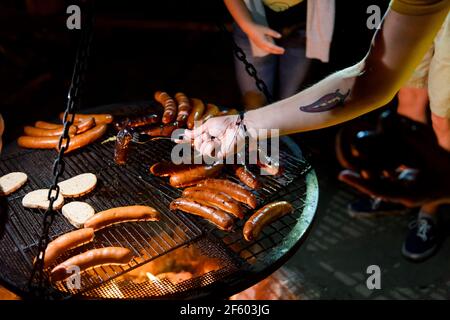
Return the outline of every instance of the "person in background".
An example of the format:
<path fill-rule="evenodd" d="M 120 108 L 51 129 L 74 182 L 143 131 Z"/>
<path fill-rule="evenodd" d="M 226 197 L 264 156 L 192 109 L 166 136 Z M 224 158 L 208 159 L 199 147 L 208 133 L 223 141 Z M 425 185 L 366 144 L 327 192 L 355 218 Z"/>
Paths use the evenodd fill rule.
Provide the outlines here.
<path fill-rule="evenodd" d="M 248 59 L 255 67 L 259 76 L 267 85 L 269 91 L 275 100 L 284 99 L 297 93 L 305 79 L 311 64 L 311 59 L 316 58 L 323 62 L 328 62 L 331 41 L 334 27 L 335 5 L 335 0 L 223 0 L 236 23 L 233 30 L 233 36 L 236 42 L 244 51 Z M 259 91 L 255 84 L 255 80 L 248 75 L 242 62 L 235 58 L 235 70 L 243 101 L 244 108 L 248 110 L 260 107 L 267 104 L 264 94 Z"/>
<path fill-rule="evenodd" d="M 398 92 L 398 113 L 420 123 L 427 123 L 427 108 L 429 104 L 431 111 L 431 121 L 437 140 L 442 148 L 450 152 L 450 21 L 449 15 L 435 38 L 432 46 L 425 55 L 421 62 L 414 72 L 412 76 Z M 412 223 L 402 248 L 402 256 L 415 261 L 422 261 L 434 254 L 443 238 L 437 222 L 437 213 L 440 206 L 431 203 L 422 205 L 419 209 L 418 219 Z M 407 211 L 405 207 L 395 203 L 382 201 L 378 198 L 362 198 L 349 205 L 348 210 L 351 217 L 365 218 L 383 215 L 389 215 L 401 213 Z"/>

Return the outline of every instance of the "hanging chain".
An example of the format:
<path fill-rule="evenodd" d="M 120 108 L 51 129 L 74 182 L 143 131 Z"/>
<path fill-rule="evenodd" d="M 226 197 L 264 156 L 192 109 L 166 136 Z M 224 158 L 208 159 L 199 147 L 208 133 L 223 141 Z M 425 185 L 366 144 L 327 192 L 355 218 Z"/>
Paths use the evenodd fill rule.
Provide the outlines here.
<path fill-rule="evenodd" d="M 232 35 L 227 29 L 224 23 L 219 23 L 218 26 L 224 35 L 228 38 L 232 45 L 233 52 L 235 56 L 239 61 L 243 63 L 245 69 L 249 76 L 253 78 L 255 82 L 257 89 L 261 91 L 264 95 L 268 103 L 274 102 L 273 98 L 270 92 L 267 87 L 266 83 L 259 77 L 256 69 L 254 65 L 250 62 L 249 62 L 246 54 L 241 47 L 237 44 Z"/>
<path fill-rule="evenodd" d="M 65 168 L 64 152 L 68 149 L 70 141 L 69 129 L 73 124 L 76 110 L 80 102 L 79 98 L 82 84 L 84 80 L 92 37 L 93 17 L 92 15 L 89 0 L 82 9 L 82 23 L 80 43 L 76 55 L 76 59 L 69 90 L 67 103 L 63 118 L 63 132 L 59 139 L 58 146 L 58 154 L 53 164 L 53 180 L 48 193 L 49 206 L 44 215 L 42 229 L 38 244 L 38 254 L 34 262 L 29 282 L 30 292 L 39 298 L 46 298 L 46 292 L 49 288 L 49 284 L 47 278 L 44 273 L 44 265 L 45 251 L 47 247 L 49 239 L 49 230 L 53 222 L 56 213 L 53 206 L 59 195 L 60 191 L 58 184 L 59 179 L 64 172 Z"/>

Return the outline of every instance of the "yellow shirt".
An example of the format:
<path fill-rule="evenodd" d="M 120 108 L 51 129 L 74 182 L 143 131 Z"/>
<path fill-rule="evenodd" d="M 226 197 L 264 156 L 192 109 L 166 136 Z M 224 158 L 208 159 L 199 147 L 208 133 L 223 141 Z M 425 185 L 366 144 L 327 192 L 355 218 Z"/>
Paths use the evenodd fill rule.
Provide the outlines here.
<path fill-rule="evenodd" d="M 264 4 L 274 11 L 277 12 L 281 12 L 287 10 L 292 7 L 302 2 L 304 0 L 263 0 Z"/>
<path fill-rule="evenodd" d="M 450 0 L 393 0 L 391 3 L 391 8 L 395 11 L 403 14 L 412 15 L 423 15 L 432 13 L 437 12 L 441 10 L 445 10 L 446 7 L 449 8 L 450 4 Z"/>

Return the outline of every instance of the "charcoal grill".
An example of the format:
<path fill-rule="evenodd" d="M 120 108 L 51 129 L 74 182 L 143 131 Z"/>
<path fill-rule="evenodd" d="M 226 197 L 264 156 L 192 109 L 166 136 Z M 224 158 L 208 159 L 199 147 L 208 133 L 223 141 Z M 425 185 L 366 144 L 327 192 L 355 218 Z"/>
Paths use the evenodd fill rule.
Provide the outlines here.
<path fill-rule="evenodd" d="M 288 200 L 295 208 L 294 214 L 285 216 L 263 230 L 262 236 L 256 241 L 248 243 L 242 237 L 243 221 L 238 222 L 236 232 L 228 233 L 221 231 L 199 218 L 177 212 L 172 212 L 168 209 L 170 201 L 180 196 L 181 191 L 170 186 L 166 179 L 149 175 L 148 167 L 158 161 L 170 159 L 171 142 L 166 140 L 154 141 L 136 148 L 125 166 L 117 166 L 113 160 L 114 142 L 101 143 L 105 138 L 67 157 L 66 169 L 62 180 L 83 172 L 91 172 L 97 175 L 99 183 L 93 192 L 81 198 L 99 211 L 113 207 L 134 204 L 143 204 L 153 206 L 162 213 L 161 221 L 155 222 L 125 223 L 104 229 L 97 233 L 94 242 L 82 248 L 76 249 L 75 253 L 88 249 L 109 246 L 122 246 L 131 249 L 136 256 L 127 266 L 106 266 L 94 269 L 82 274 L 81 289 L 72 289 L 64 282 L 56 283 L 53 288 L 53 298 L 171 298 L 228 297 L 260 281 L 281 266 L 301 245 L 313 220 L 318 198 L 318 186 L 315 173 L 306 160 L 282 144 L 281 159 L 285 169 L 282 175 L 277 177 L 267 176 L 262 178 L 264 187 L 256 193 L 260 204 L 276 200 Z M 30 294 L 27 286 L 33 259 L 36 255 L 43 211 L 22 208 L 21 199 L 26 193 L 39 188 L 45 188 L 50 184 L 52 163 L 56 152 L 52 150 L 23 150 L 13 144 L 6 146 L 0 162 L 0 175 L 13 171 L 22 171 L 28 173 L 29 181 L 21 190 L 2 200 L 0 235 L 0 279 L 2 284 L 24 298 Z M 135 284 L 122 276 L 128 272 L 184 246 L 194 246 L 201 252 L 219 261 L 220 268 L 200 276 L 175 284 L 167 280 Z M 93 109 L 87 112 L 110 112 L 117 116 L 149 112 L 156 106 L 151 102 L 136 103 L 105 106 Z M 50 231 L 50 240 L 74 229 L 62 215 L 57 215 Z M 112 137 L 116 133 L 111 129 L 108 136 Z M 68 257 L 64 256 L 58 260 L 63 261 Z M 232 180 L 237 181 L 233 176 L 227 176 Z"/>

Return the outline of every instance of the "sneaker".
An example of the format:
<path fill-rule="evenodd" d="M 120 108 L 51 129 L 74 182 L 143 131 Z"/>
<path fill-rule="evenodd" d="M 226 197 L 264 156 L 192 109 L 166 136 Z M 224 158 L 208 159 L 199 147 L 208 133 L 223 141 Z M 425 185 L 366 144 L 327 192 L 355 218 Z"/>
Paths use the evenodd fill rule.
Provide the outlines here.
<path fill-rule="evenodd" d="M 420 217 L 409 225 L 410 230 L 406 238 L 402 248 L 402 253 L 405 258 L 415 261 L 422 261 L 432 256 L 437 250 L 440 243 L 440 239 L 437 224 L 433 219 L 426 217 Z"/>
<path fill-rule="evenodd" d="M 362 198 L 348 205 L 348 213 L 351 217 L 356 218 L 371 218 L 379 216 L 404 214 L 404 213 L 408 212 L 408 209 L 402 205 L 394 203 L 388 202 L 383 201 L 378 198 Z"/>

